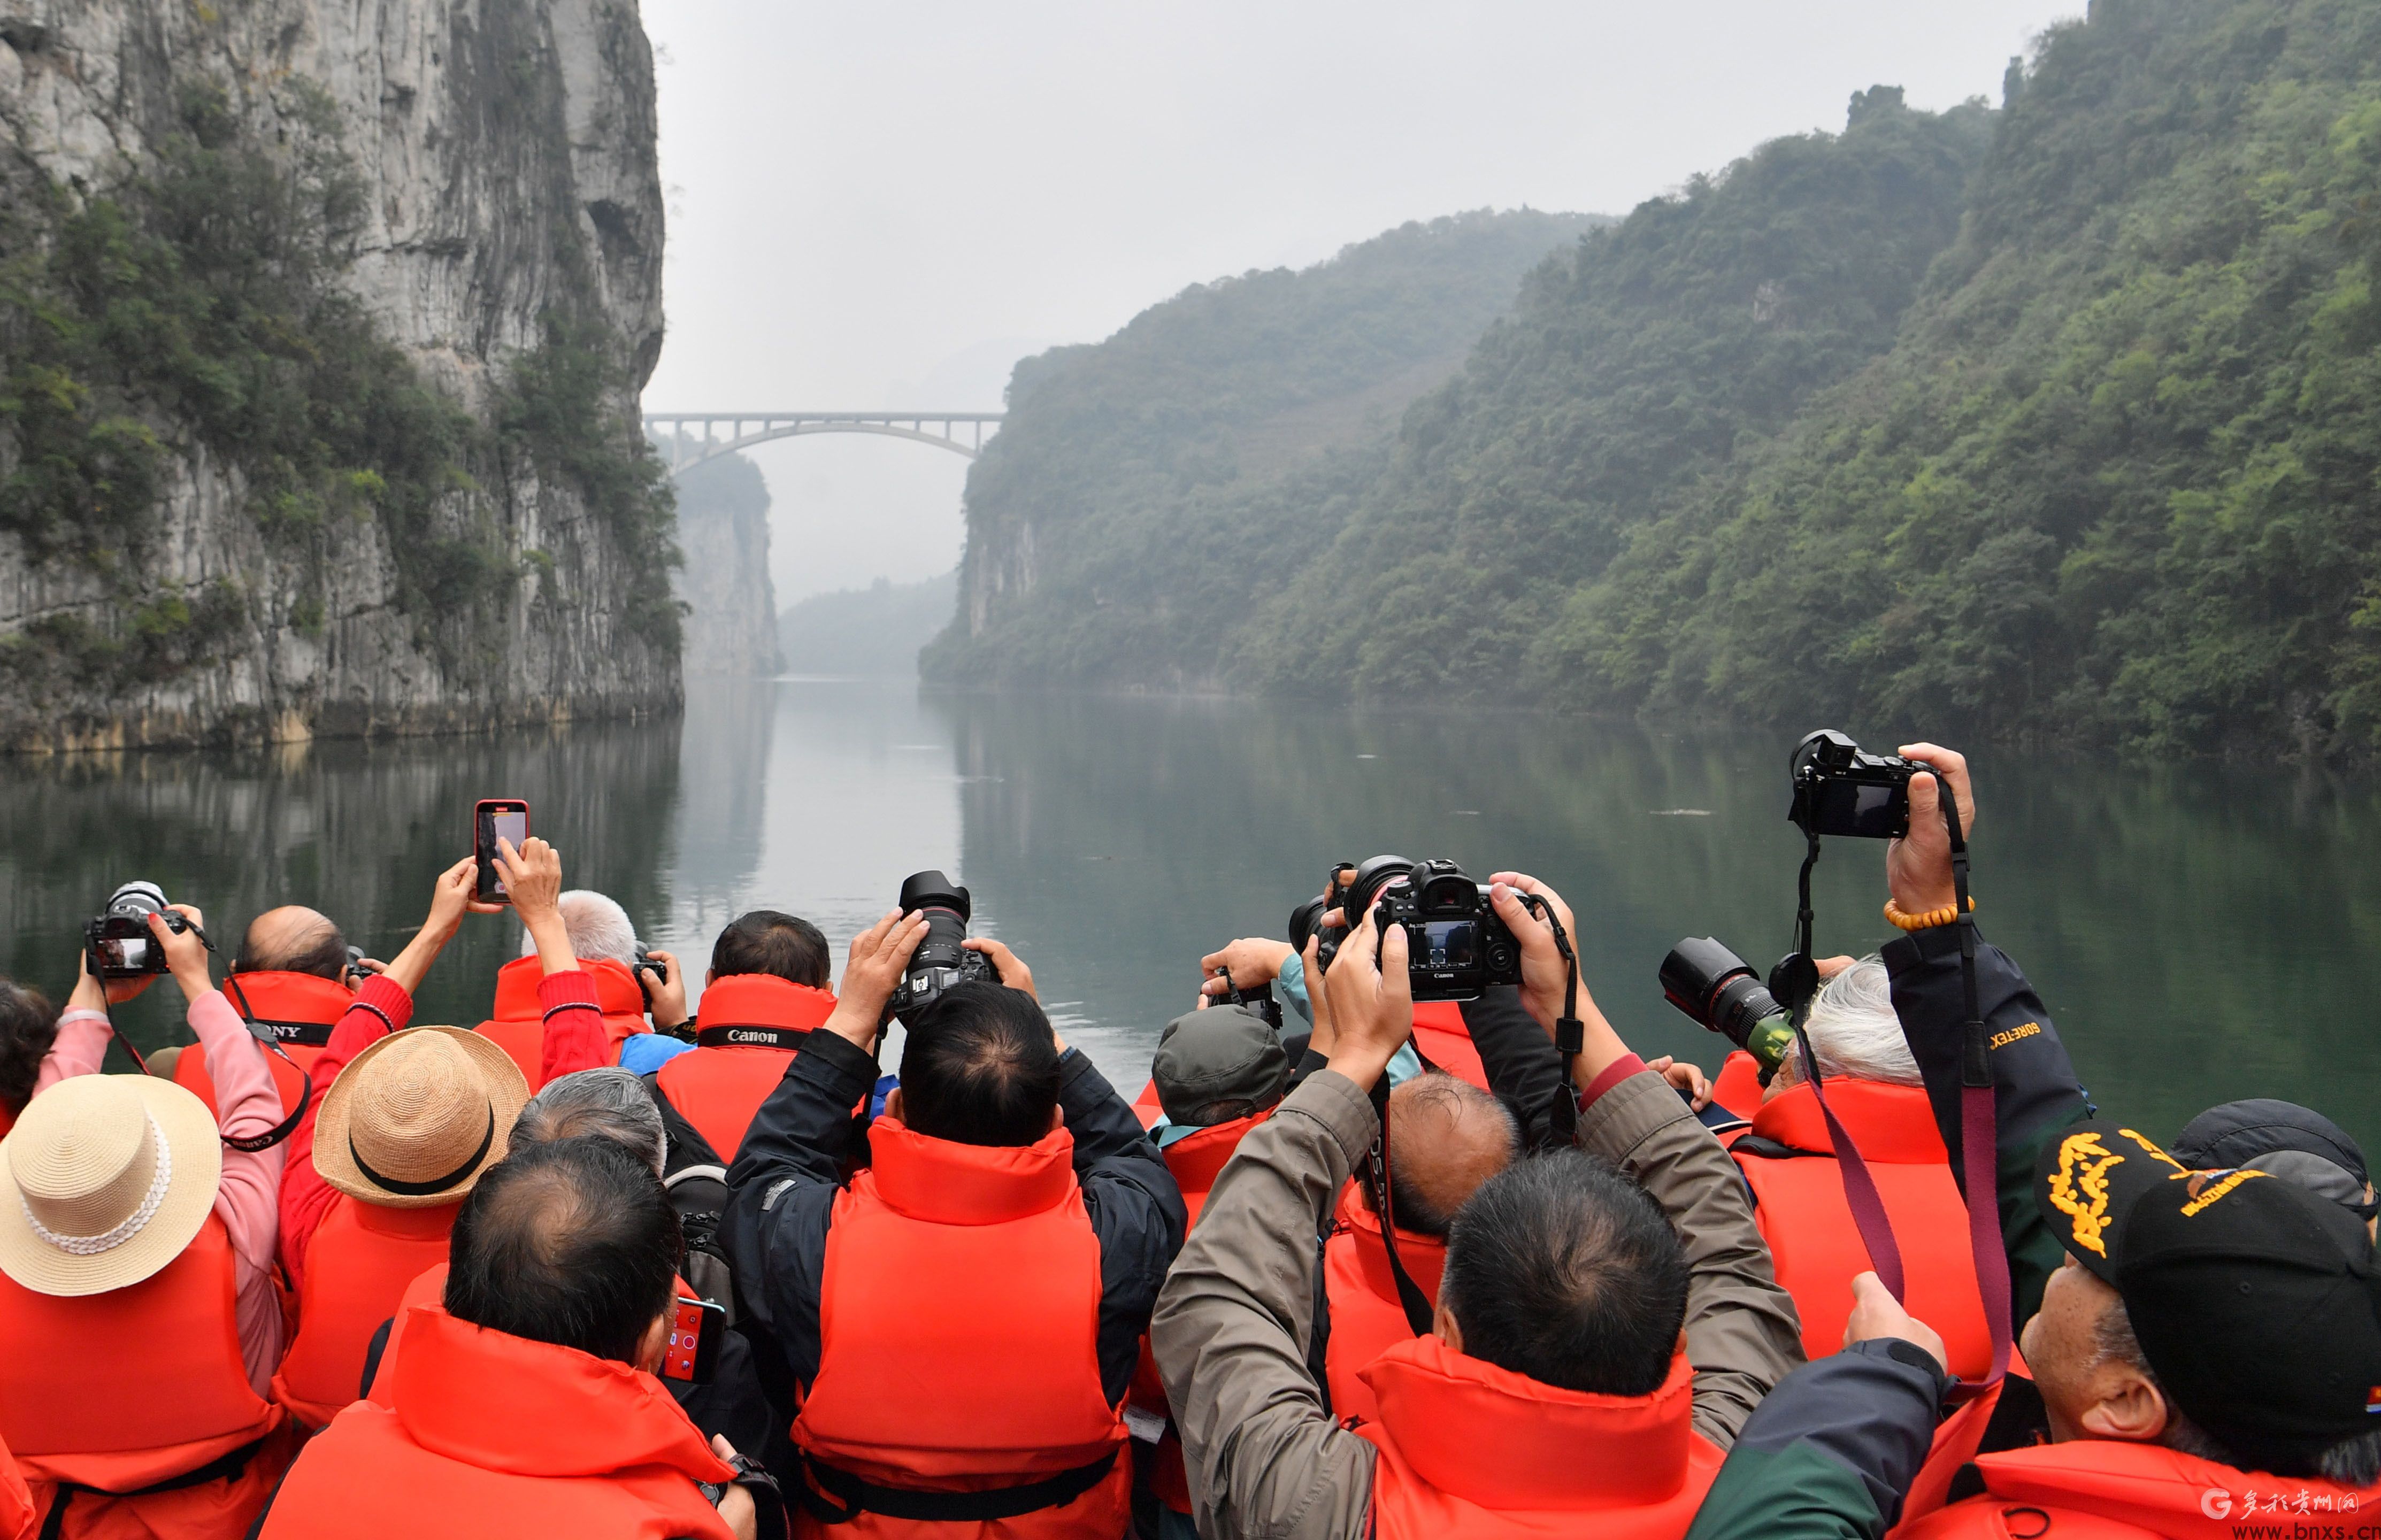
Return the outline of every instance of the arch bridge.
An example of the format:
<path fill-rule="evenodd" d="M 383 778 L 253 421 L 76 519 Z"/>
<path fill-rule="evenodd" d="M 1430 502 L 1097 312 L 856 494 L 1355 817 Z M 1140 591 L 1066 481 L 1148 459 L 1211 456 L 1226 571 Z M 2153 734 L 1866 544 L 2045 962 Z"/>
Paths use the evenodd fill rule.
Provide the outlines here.
<path fill-rule="evenodd" d="M 872 434 L 907 439 L 942 448 L 971 460 L 980 453 L 985 436 L 1003 421 L 1003 413 L 908 411 L 701 412 L 643 414 L 643 424 L 673 479 L 711 459 L 778 439 L 819 434 L 842 433 Z"/>

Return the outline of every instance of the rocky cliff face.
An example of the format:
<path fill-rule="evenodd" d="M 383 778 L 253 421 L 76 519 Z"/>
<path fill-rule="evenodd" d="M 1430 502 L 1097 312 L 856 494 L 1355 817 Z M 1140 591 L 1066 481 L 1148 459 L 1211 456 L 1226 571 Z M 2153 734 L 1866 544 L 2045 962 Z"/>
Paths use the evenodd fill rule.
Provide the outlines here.
<path fill-rule="evenodd" d="M 668 538 L 668 502 L 646 459 L 633 406 L 661 346 L 662 225 L 651 56 L 634 0 L 0 0 L 0 742 L 25 749 L 445 730 L 522 719 L 629 715 L 678 702 L 677 624 L 655 558 Z"/>
<path fill-rule="evenodd" d="M 741 455 L 727 455 L 689 470 L 677 478 L 678 537 L 685 560 L 676 578 L 676 593 L 688 608 L 684 623 L 683 666 L 688 674 L 765 678 L 778 671 L 779 656 L 775 607 L 769 562 L 769 492 L 758 467 Z"/>

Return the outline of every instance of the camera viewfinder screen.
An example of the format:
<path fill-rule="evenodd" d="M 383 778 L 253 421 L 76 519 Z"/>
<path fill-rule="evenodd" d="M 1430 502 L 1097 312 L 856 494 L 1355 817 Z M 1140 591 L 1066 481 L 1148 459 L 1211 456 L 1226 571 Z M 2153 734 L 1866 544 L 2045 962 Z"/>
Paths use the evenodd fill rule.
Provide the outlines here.
<path fill-rule="evenodd" d="M 1476 966 L 1476 926 L 1473 921 L 1427 922 L 1423 927 L 1424 936 L 1423 959 L 1430 967 L 1465 969 Z"/>
<path fill-rule="evenodd" d="M 139 969 L 146 966 L 149 944 L 144 938 L 114 938 L 104 944 L 105 947 L 115 955 L 108 960 L 115 966 L 128 969 Z"/>
<path fill-rule="evenodd" d="M 1826 830 L 1855 837 L 1887 838 L 1896 834 L 1899 821 L 1897 807 L 1901 788 L 1885 785 L 1838 782 L 1826 787 L 1827 814 L 1822 825 Z"/>

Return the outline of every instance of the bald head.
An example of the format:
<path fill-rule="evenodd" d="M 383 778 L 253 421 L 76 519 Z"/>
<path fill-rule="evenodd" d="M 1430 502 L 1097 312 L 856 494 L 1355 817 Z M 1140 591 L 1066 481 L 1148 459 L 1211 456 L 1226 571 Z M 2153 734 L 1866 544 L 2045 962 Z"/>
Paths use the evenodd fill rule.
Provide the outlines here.
<path fill-rule="evenodd" d="M 1399 1084 L 1389 1095 L 1392 1204 L 1398 1227 L 1412 1233 L 1446 1237 L 1458 1210 L 1482 1184 L 1511 1165 L 1520 1155 L 1520 1131 L 1509 1111 L 1490 1094 L 1445 1071 L 1431 1070 Z"/>
<path fill-rule="evenodd" d="M 292 972 L 341 981 L 348 966 L 347 941 L 336 924 L 318 911 L 300 906 L 282 906 L 257 916 L 247 928 L 233 966 L 237 972 Z"/>

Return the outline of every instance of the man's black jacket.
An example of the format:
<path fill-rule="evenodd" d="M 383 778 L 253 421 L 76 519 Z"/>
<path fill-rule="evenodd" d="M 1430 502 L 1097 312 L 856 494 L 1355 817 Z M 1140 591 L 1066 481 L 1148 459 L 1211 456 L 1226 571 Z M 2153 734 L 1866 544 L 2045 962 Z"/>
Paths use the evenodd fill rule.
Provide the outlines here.
<path fill-rule="evenodd" d="M 821 1351 L 820 1294 L 833 1205 L 853 1155 L 864 1156 L 864 1135 L 854 1128 L 851 1112 L 878 1077 L 873 1057 L 831 1032 L 812 1032 L 751 1126 L 727 1179 L 731 1193 L 720 1230 L 740 1295 L 739 1325 L 760 1352 L 763 1384 L 782 1415 L 791 1416 L 797 1388 L 815 1381 Z M 1103 1289 L 1097 1343 L 1103 1387 L 1111 1404 L 1124 1398 L 1159 1289 L 1186 1233 L 1187 1213 L 1176 1181 L 1132 1110 L 1081 1053 L 1070 1048 L 1061 1058 L 1060 1106 L 1074 1142 L 1073 1166 L 1100 1249 Z M 950 1279 L 950 1309 L 969 1309 L 967 1279 Z M 1020 1376 L 1044 1373 L 1045 1365 L 1020 1363 Z"/>

